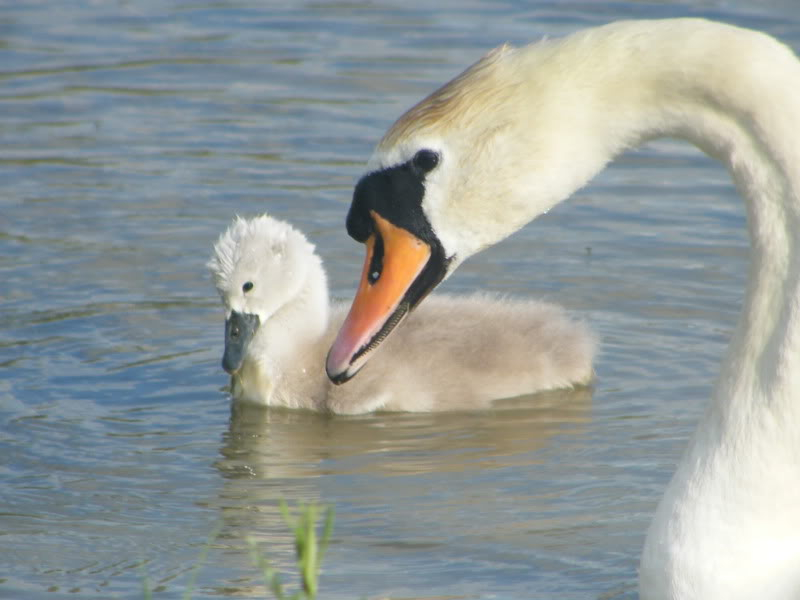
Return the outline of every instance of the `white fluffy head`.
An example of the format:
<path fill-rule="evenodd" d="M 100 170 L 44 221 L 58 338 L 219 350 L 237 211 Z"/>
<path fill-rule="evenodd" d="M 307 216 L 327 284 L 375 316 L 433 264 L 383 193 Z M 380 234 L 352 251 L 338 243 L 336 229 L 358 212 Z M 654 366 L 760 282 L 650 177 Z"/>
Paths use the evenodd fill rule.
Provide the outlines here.
<path fill-rule="evenodd" d="M 325 286 L 325 278 L 320 259 L 316 254 L 314 246 L 302 234 L 287 223 L 265 215 L 247 219 L 237 216 L 227 230 L 220 236 L 215 245 L 213 254 L 207 265 L 212 273 L 216 287 L 226 308 L 226 314 L 235 311 L 259 315 L 263 323 L 282 306 L 299 296 L 312 277 L 320 277 L 311 270 L 321 272 L 321 283 Z"/>

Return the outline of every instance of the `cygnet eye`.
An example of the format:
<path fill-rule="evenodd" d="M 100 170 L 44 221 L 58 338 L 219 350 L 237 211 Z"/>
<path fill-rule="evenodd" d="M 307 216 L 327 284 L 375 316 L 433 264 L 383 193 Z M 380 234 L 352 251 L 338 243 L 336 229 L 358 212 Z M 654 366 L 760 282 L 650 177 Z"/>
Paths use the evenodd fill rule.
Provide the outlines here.
<path fill-rule="evenodd" d="M 422 173 L 427 173 L 433 170 L 440 162 L 440 157 L 438 153 L 432 150 L 426 149 L 422 149 L 415 154 L 412 160 L 413 166 Z"/>
<path fill-rule="evenodd" d="M 246 293 L 253 289 L 254 285 L 252 282 L 248 281 L 243 284 L 242 289 L 244 293 Z"/>

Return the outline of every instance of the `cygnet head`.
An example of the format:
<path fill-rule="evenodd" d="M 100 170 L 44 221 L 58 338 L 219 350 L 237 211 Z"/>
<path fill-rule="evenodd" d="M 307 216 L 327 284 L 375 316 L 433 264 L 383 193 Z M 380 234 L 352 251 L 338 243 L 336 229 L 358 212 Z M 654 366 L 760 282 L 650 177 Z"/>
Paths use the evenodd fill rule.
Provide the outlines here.
<path fill-rule="evenodd" d="M 265 356 L 279 356 L 296 341 L 322 334 L 327 326 L 328 314 L 327 281 L 320 260 L 304 235 L 286 223 L 265 215 L 250 219 L 236 217 L 231 225 L 217 240 L 211 260 L 207 264 L 213 275 L 215 285 L 226 310 L 225 333 L 225 349 L 221 365 L 228 373 L 235 374 L 249 358 L 261 359 Z"/>

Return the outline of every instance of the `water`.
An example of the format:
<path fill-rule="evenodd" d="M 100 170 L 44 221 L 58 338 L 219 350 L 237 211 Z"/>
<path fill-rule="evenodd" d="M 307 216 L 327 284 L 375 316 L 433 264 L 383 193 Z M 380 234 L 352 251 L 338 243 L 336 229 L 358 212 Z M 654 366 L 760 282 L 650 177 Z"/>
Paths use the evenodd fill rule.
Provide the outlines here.
<path fill-rule="evenodd" d="M 663 139 L 623 158 L 577 195 L 505 242 L 466 263 L 443 287 L 453 292 L 488 289 L 555 300 L 590 322 L 603 339 L 594 389 L 524 398 L 480 413 L 329 418 L 303 413 L 231 410 L 221 369 L 222 315 L 204 266 L 213 242 L 235 214 L 271 213 L 304 229 L 325 256 L 335 296 L 349 297 L 360 268 L 362 249 L 344 234 L 343 221 L 354 183 L 379 136 L 402 110 L 503 40 L 518 43 L 620 18 L 701 15 L 763 29 L 800 49 L 800 17 L 791 2 L 502 2 L 304 3 L 252 2 L 80 2 L 6 3 L 0 10 L 0 529 L 0 598 L 141 598 L 146 580 L 157 598 L 182 598 L 201 550 L 216 536 L 197 578 L 193 598 L 266 595 L 247 553 L 246 537 L 257 539 L 278 569 L 290 569 L 293 546 L 277 509 L 279 499 L 335 504 L 336 530 L 321 582 L 324 598 L 634 598 L 638 557 L 649 518 L 707 396 L 741 302 L 747 257 L 743 209 L 723 169 L 685 144 Z"/>

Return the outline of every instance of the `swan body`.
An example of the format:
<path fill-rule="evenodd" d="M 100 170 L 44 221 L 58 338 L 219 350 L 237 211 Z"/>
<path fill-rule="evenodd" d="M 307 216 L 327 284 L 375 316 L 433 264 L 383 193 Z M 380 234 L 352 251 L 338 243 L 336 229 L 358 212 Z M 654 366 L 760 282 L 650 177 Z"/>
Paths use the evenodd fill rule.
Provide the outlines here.
<path fill-rule="evenodd" d="M 354 376 L 384 337 L 441 281 L 469 256 L 502 239 L 569 196 L 621 152 L 659 135 L 684 138 L 726 165 L 746 204 L 751 256 L 744 305 L 709 404 L 658 507 L 646 539 L 640 566 L 640 596 L 647 600 L 800 599 L 800 185 L 800 62 L 791 50 L 766 34 L 699 19 L 618 22 L 520 48 L 499 47 L 401 116 L 382 139 L 356 188 L 347 221 L 349 235 L 366 244 L 368 273 L 326 361 L 329 378 L 341 382 Z M 375 308 L 369 294 L 382 300 L 385 309 L 369 320 L 361 317 Z"/>
<path fill-rule="evenodd" d="M 359 379 L 344 387 L 332 385 L 324 371 L 325 353 L 343 319 L 346 305 L 330 306 L 325 271 L 313 245 L 296 228 L 265 215 L 251 219 L 237 218 L 217 242 L 209 265 L 226 309 L 226 347 L 222 365 L 232 374 L 231 394 L 238 400 L 266 405 L 345 413 L 362 413 L 376 410 L 435 411 L 486 407 L 491 400 L 590 382 L 595 340 L 583 324 L 569 320 L 558 306 L 541 302 L 501 299 L 479 294 L 468 296 L 435 296 L 386 347 Z"/>

